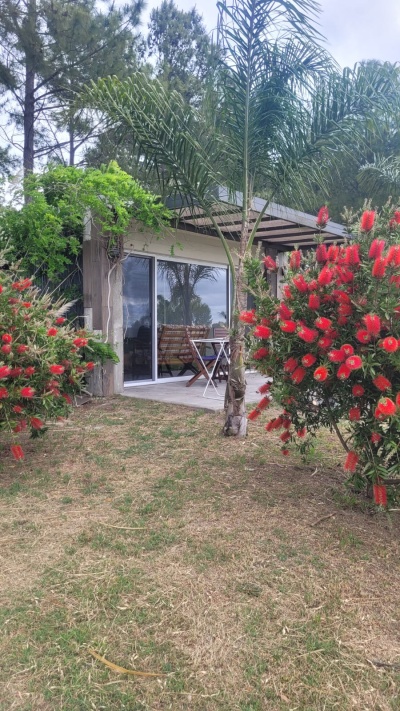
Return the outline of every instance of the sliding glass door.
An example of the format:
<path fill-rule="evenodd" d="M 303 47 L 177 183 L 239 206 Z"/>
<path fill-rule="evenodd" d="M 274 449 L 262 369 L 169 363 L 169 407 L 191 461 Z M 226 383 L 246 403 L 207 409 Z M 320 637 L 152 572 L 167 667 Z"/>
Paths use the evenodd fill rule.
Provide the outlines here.
<path fill-rule="evenodd" d="M 128 256 L 123 263 L 123 318 L 124 340 L 124 382 L 148 380 L 153 379 L 153 318 L 152 273 L 153 259 L 148 257 Z"/>
<path fill-rule="evenodd" d="M 227 326 L 228 310 L 228 268 L 218 267 L 151 257 L 130 255 L 123 262 L 123 317 L 124 339 L 124 383 L 133 383 L 193 375 L 197 368 L 182 351 L 187 341 L 185 326 L 202 326 L 206 337 L 220 337 Z M 171 331 L 168 326 L 182 327 Z"/>

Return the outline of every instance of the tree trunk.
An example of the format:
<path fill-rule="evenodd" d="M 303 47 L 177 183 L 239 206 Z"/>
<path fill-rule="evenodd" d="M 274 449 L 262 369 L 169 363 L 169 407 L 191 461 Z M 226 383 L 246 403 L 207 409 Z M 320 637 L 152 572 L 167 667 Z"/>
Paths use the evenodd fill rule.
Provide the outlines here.
<path fill-rule="evenodd" d="M 31 67 L 27 57 L 25 80 L 24 111 L 24 143 L 23 162 L 24 176 L 26 177 L 29 173 L 33 172 L 34 164 L 34 132 L 35 86 L 35 71 L 33 67 Z"/>
<path fill-rule="evenodd" d="M 235 299 L 233 305 L 233 316 L 230 340 L 230 365 L 225 400 L 225 408 L 226 418 L 223 430 L 225 436 L 245 437 L 247 433 L 247 421 L 245 399 L 246 384 L 245 375 L 244 346 L 245 328 L 244 323 L 239 320 L 239 314 L 246 308 L 247 298 L 247 293 L 245 289 L 244 260 L 248 240 L 249 228 L 247 215 L 242 225 L 238 266 L 236 270 L 236 284 Z"/>
<path fill-rule="evenodd" d="M 69 129 L 69 166 L 74 166 L 75 160 L 75 153 L 74 132 L 74 127 L 72 122 L 70 122 Z"/>

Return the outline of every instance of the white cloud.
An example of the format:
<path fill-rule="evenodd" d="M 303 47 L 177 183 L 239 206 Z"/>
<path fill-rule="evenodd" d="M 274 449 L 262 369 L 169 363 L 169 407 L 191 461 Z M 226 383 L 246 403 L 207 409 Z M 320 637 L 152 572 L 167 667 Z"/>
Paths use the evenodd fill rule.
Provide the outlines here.
<path fill-rule="evenodd" d="M 387 60 L 392 62 L 400 61 L 400 4 L 397 0 L 332 0 L 321 0 L 322 13 L 320 17 L 320 31 L 327 39 L 327 47 L 341 66 L 352 66 L 355 62 L 365 59 L 374 59 Z M 205 24 L 210 32 L 216 27 L 217 13 L 215 0 L 203 0 L 197 4 L 192 0 L 174 0 L 181 9 L 188 10 L 195 6 L 204 19 Z M 146 25 L 151 9 L 158 6 L 162 0 L 150 0 L 143 24 Z"/>

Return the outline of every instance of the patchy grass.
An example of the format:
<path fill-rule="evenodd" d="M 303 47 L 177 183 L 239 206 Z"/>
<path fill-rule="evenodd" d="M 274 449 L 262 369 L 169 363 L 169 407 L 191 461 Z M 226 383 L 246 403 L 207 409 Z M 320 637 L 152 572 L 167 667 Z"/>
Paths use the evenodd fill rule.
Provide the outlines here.
<path fill-rule="evenodd" d="M 341 452 L 329 434 L 322 437 L 308 464 L 281 458 L 276 434 L 268 436 L 257 421 L 244 442 L 221 440 L 219 415 L 131 399 L 117 398 L 88 405 L 76 411 L 71 421 L 54 427 L 46 439 L 27 442 L 28 455 L 23 467 L 3 456 L 0 472 L 0 538 L 1 542 L 0 623 L 1 634 L 0 711 L 86 711 L 90 709 L 113 711 L 315 711 L 393 711 L 399 709 L 400 624 L 399 514 L 378 513 L 342 485 Z M 91 648 L 122 667 L 158 673 L 149 679 L 116 674 L 90 655 Z"/>

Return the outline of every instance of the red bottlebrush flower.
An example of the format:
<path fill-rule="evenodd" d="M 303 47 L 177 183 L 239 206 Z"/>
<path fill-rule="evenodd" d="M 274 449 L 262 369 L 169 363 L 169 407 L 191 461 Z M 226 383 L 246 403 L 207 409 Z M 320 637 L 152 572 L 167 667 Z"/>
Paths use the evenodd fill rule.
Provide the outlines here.
<path fill-rule="evenodd" d="M 316 294 L 310 294 L 308 301 L 308 305 L 310 309 L 316 310 L 320 308 L 320 297 Z"/>
<path fill-rule="evenodd" d="M 385 246 L 385 240 L 374 239 L 371 244 L 368 257 L 372 259 L 376 259 L 380 258 L 384 250 Z"/>
<path fill-rule="evenodd" d="M 0 295 L 2 293 L 3 289 L 2 285 L 0 285 Z"/>
<path fill-rule="evenodd" d="M 270 382 L 266 382 L 259 387 L 258 392 L 261 394 L 269 392 L 270 388 L 271 388 L 271 384 Z"/>
<path fill-rule="evenodd" d="M 321 271 L 318 277 L 318 284 L 321 286 L 325 286 L 329 285 L 332 280 L 333 273 L 332 270 L 325 266 Z"/>
<path fill-rule="evenodd" d="M 362 368 L 363 364 L 361 357 L 356 355 L 352 355 L 345 360 L 346 364 L 350 369 L 352 371 Z"/>
<path fill-rule="evenodd" d="M 318 288 L 318 283 L 316 279 L 312 279 L 308 284 L 308 290 L 309 292 L 313 292 L 317 290 Z"/>
<path fill-rule="evenodd" d="M 380 335 L 381 327 L 381 322 L 379 316 L 372 314 L 367 314 L 363 319 L 364 323 L 365 323 L 368 334 L 374 337 L 378 337 Z"/>
<path fill-rule="evenodd" d="M 316 249 L 316 259 L 319 264 L 322 264 L 326 262 L 328 258 L 327 249 L 325 245 L 326 244 L 319 244 Z"/>
<path fill-rule="evenodd" d="M 269 405 L 270 403 L 270 399 L 267 395 L 260 400 L 260 401 L 257 406 L 257 410 L 258 409 L 261 411 L 265 410 Z"/>
<path fill-rule="evenodd" d="M 379 484 L 374 484 L 373 486 L 373 490 L 374 500 L 375 504 L 381 506 L 387 506 L 387 490 L 385 485 Z"/>
<path fill-rule="evenodd" d="M 88 343 L 88 339 L 79 337 L 73 340 L 73 343 L 76 348 L 83 347 L 87 345 Z"/>
<path fill-rule="evenodd" d="M 72 404 L 72 400 L 69 394 L 63 392 L 61 396 L 65 399 L 67 403 L 71 405 Z"/>
<path fill-rule="evenodd" d="M 350 451 L 347 455 L 346 461 L 344 467 L 345 471 L 354 472 L 356 468 L 357 464 L 359 460 L 359 456 L 354 451 Z"/>
<path fill-rule="evenodd" d="M 59 375 L 63 374 L 65 370 L 64 366 L 57 364 L 52 364 L 54 365 L 50 365 L 49 369 L 52 374 Z"/>
<path fill-rule="evenodd" d="M 373 227 L 375 219 L 375 211 L 364 211 L 363 216 L 362 214 L 360 226 L 361 231 L 367 232 L 371 230 Z"/>
<path fill-rule="evenodd" d="M 341 350 L 330 350 L 328 354 L 328 358 L 331 362 L 336 363 L 343 363 L 346 357 L 345 353 Z"/>
<path fill-rule="evenodd" d="M 27 278 L 20 281 L 15 282 L 10 286 L 14 289 L 21 292 L 22 291 L 32 286 L 32 281 L 28 278 Z"/>
<path fill-rule="evenodd" d="M 347 303 L 340 303 L 338 307 L 338 315 L 343 317 L 344 316 L 346 317 L 352 315 L 353 311 L 352 305 Z"/>
<path fill-rule="evenodd" d="M 13 339 L 11 335 L 9 334 L 3 334 L 1 338 L 2 342 L 8 344 L 12 343 Z"/>
<path fill-rule="evenodd" d="M 376 278 L 382 278 L 385 276 L 387 263 L 386 264 L 386 259 L 385 259 L 381 257 L 377 259 L 376 259 L 373 266 L 372 271 L 372 276 Z"/>
<path fill-rule="evenodd" d="M 14 432 L 20 432 L 25 430 L 27 426 L 27 421 L 24 419 L 23 419 L 18 422 L 18 423 L 13 429 Z"/>
<path fill-rule="evenodd" d="M 349 379 L 351 372 L 350 368 L 345 364 L 347 363 L 342 363 L 339 368 L 337 372 L 337 377 L 341 380 Z"/>
<path fill-rule="evenodd" d="M 318 345 L 322 350 L 326 350 L 331 347 L 333 343 L 333 339 L 329 336 L 325 335 L 318 340 Z"/>
<path fill-rule="evenodd" d="M 4 387 L 0 387 L 0 399 L 6 399 L 9 395 L 8 390 Z"/>
<path fill-rule="evenodd" d="M 306 375 L 306 371 L 303 367 L 299 366 L 294 371 L 291 376 L 292 381 L 296 384 L 300 384 Z"/>
<path fill-rule="evenodd" d="M 400 288 L 400 275 L 392 275 L 389 280 L 390 285 L 391 284 L 395 284 L 396 288 Z"/>
<path fill-rule="evenodd" d="M 257 360 L 261 360 L 269 355 L 269 350 L 266 348 L 264 346 L 253 353 L 253 359 Z"/>
<path fill-rule="evenodd" d="M 275 429 L 275 419 L 272 419 L 267 423 L 265 427 L 266 431 L 270 432 L 271 431 L 274 429 Z"/>
<path fill-rule="evenodd" d="M 391 387 L 391 383 L 386 377 L 382 375 L 379 375 L 374 378 L 372 382 L 380 391 L 384 391 L 390 389 Z"/>
<path fill-rule="evenodd" d="M 29 377 L 31 377 L 35 372 L 35 368 L 32 366 L 28 366 L 25 370 L 25 375 Z"/>
<path fill-rule="evenodd" d="M 21 414 L 23 412 L 23 408 L 21 406 L 17 405 L 16 405 L 11 409 L 13 409 L 13 413 L 14 412 L 17 414 Z"/>
<path fill-rule="evenodd" d="M 292 373 L 298 365 L 298 360 L 293 357 L 290 357 L 284 364 L 284 371 L 288 373 Z"/>
<path fill-rule="evenodd" d="M 61 325 L 65 323 L 66 319 L 67 318 L 61 317 L 57 317 L 55 321 L 56 326 L 57 325 Z"/>
<path fill-rule="evenodd" d="M 303 427 L 303 428 L 297 431 L 297 433 L 296 433 L 299 438 L 303 438 L 306 434 L 307 431 L 305 427 Z"/>
<path fill-rule="evenodd" d="M 352 392 L 353 396 L 358 397 L 360 397 L 364 395 L 365 391 L 364 387 L 361 385 L 354 385 L 352 389 Z"/>
<path fill-rule="evenodd" d="M 349 357 L 353 355 L 354 353 L 354 349 L 352 345 L 350 344 L 343 344 L 341 348 L 342 352 L 345 353 L 346 357 Z"/>
<path fill-rule="evenodd" d="M 19 345 L 18 345 L 16 349 L 18 354 L 21 354 L 29 350 L 29 348 L 27 345 L 21 344 Z"/>
<path fill-rule="evenodd" d="M 286 430 L 286 431 L 281 434 L 280 437 L 281 441 L 284 443 L 286 443 L 291 437 L 291 436 L 290 432 Z"/>
<path fill-rule="evenodd" d="M 380 417 L 393 416 L 396 412 L 396 404 L 390 398 L 386 397 L 381 399 L 378 403 L 375 413 L 375 417 Z"/>
<path fill-rule="evenodd" d="M 293 298 L 292 295 L 292 293 L 289 286 L 286 283 L 283 287 L 283 291 L 284 297 L 286 300 L 289 300 Z"/>
<path fill-rule="evenodd" d="M 254 332 L 254 336 L 260 338 L 264 339 L 268 339 L 271 335 L 271 329 L 267 326 L 259 325 L 255 328 Z"/>
<path fill-rule="evenodd" d="M 19 445 L 11 445 L 11 452 L 14 459 L 18 461 L 18 460 L 22 460 L 24 457 L 24 453 L 21 446 Z"/>
<path fill-rule="evenodd" d="M 289 454 L 289 450 L 287 448 L 283 448 L 282 447 L 281 452 L 283 456 L 288 456 Z"/>
<path fill-rule="evenodd" d="M 281 319 L 290 319 L 293 313 L 293 310 L 288 307 L 283 301 L 279 305 L 278 310 L 278 314 Z"/>
<path fill-rule="evenodd" d="M 55 327 L 52 327 L 48 329 L 47 334 L 49 337 L 53 337 L 57 335 L 58 331 Z"/>
<path fill-rule="evenodd" d="M 10 354 L 12 349 L 10 344 L 5 344 L 1 347 L 1 351 L 5 354 Z"/>
<path fill-rule="evenodd" d="M 8 299 L 8 302 L 12 305 L 19 304 L 20 302 L 20 300 L 16 298 L 12 297 Z M 14 314 L 18 313 L 17 312 L 17 310 L 13 310 Z"/>
<path fill-rule="evenodd" d="M 270 256 L 266 256 L 263 261 L 264 261 L 264 265 L 268 270 L 273 271 L 277 271 L 278 267 L 278 266 L 274 259 Z"/>
<path fill-rule="evenodd" d="M 359 329 L 356 333 L 356 338 L 360 343 L 367 344 L 371 341 L 371 336 L 368 332 L 368 331 L 363 329 Z"/>
<path fill-rule="evenodd" d="M 37 417 L 34 417 L 30 418 L 30 424 L 33 429 L 38 430 L 42 429 L 44 425 L 44 422 L 38 418 Z"/>
<path fill-rule="evenodd" d="M 391 336 L 389 336 L 382 340 L 382 341 L 379 345 L 385 350 L 388 352 L 392 353 L 398 350 L 398 343 L 397 339 Z"/>
<path fill-rule="evenodd" d="M 282 419 L 282 425 L 286 430 L 290 429 L 291 423 L 292 425 L 290 417 L 285 417 L 283 418 Z"/>
<path fill-rule="evenodd" d="M 307 293 L 308 291 L 308 285 L 303 276 L 301 274 L 293 278 L 293 283 L 297 290 L 301 293 Z"/>
<path fill-rule="evenodd" d="M 347 246 L 345 256 L 345 264 L 352 267 L 356 267 L 360 265 L 359 245 L 357 244 Z"/>
<path fill-rule="evenodd" d="M 286 333 L 293 333 L 297 330 L 297 326 L 296 322 L 289 320 L 285 320 L 280 322 L 280 330 Z"/>
<path fill-rule="evenodd" d="M 329 213 L 328 208 L 326 205 L 322 206 L 318 212 L 316 222 L 317 227 L 321 228 L 325 227 L 329 219 Z"/>
<path fill-rule="evenodd" d="M 91 371 L 95 368 L 95 363 L 91 361 L 90 361 L 86 363 L 86 370 Z"/>
<path fill-rule="evenodd" d="M 21 367 L 17 367 L 10 370 L 10 377 L 19 377 L 24 373 L 24 369 Z"/>
<path fill-rule="evenodd" d="M 305 326 L 303 326 L 298 333 L 298 337 L 307 343 L 311 343 L 315 341 L 318 337 L 318 333 L 315 329 L 311 329 Z"/>
<path fill-rule="evenodd" d="M 316 327 L 323 331 L 325 331 L 331 327 L 333 322 L 329 319 L 324 317 L 318 317 L 314 322 Z"/>
<path fill-rule="evenodd" d="M 257 408 L 248 413 L 248 420 L 253 421 L 257 419 L 260 415 L 261 413 Z"/>
<path fill-rule="evenodd" d="M 330 245 L 327 252 L 328 261 L 332 263 L 336 262 L 339 256 L 339 247 L 335 245 Z"/>
<path fill-rule="evenodd" d="M 10 366 L 0 366 L 0 379 L 9 377 L 11 370 L 9 367 Z"/>
<path fill-rule="evenodd" d="M 35 393 L 35 390 L 32 388 L 28 386 L 21 389 L 20 393 L 21 397 L 28 398 L 33 398 Z"/>
<path fill-rule="evenodd" d="M 343 303 L 350 304 L 351 300 L 349 294 L 342 290 L 333 290 L 332 294 L 337 301 L 342 304 Z"/>
<path fill-rule="evenodd" d="M 313 376 L 315 380 L 316 380 L 320 382 L 324 382 L 328 377 L 329 373 L 326 367 L 324 366 L 319 366 L 314 372 Z"/>
<path fill-rule="evenodd" d="M 400 266 L 400 245 L 396 244 L 398 245 L 394 245 L 390 246 L 386 259 L 387 264 L 391 266 Z"/>
<path fill-rule="evenodd" d="M 359 421 L 361 417 L 361 412 L 359 407 L 354 407 L 349 410 L 349 420 L 352 421 Z"/>
<path fill-rule="evenodd" d="M 32 307 L 32 302 L 22 302 L 22 306 L 27 309 Z"/>
<path fill-rule="evenodd" d="M 382 436 L 378 433 L 374 432 L 371 434 L 370 441 L 375 444 L 376 444 L 380 442 L 382 438 Z"/>
<path fill-rule="evenodd" d="M 300 251 L 296 250 L 291 252 L 290 257 L 289 264 L 291 270 L 296 271 L 300 268 L 301 262 L 301 258 L 302 256 Z"/>
<path fill-rule="evenodd" d="M 309 353 L 302 357 L 301 361 L 303 366 L 308 368 L 315 364 L 315 363 L 317 359 L 313 354 Z"/>
<path fill-rule="evenodd" d="M 256 323 L 255 311 L 254 309 L 250 311 L 245 311 L 241 312 L 239 316 L 239 320 L 247 324 L 251 324 L 252 325 Z"/>

